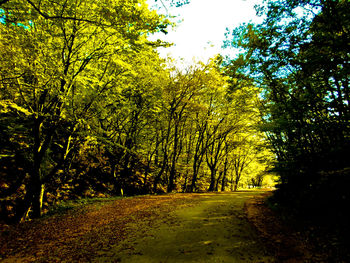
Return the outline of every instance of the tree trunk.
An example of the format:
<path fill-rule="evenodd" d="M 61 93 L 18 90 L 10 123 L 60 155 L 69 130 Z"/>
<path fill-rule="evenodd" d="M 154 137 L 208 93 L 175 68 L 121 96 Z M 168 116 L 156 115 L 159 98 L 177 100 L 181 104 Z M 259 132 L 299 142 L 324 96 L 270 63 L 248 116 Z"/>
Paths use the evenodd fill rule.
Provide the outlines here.
<path fill-rule="evenodd" d="M 216 180 L 215 191 L 218 192 L 219 184 L 220 180 L 222 176 L 222 172 L 220 172 L 219 175 L 218 179 Z"/>
<path fill-rule="evenodd" d="M 222 192 L 225 191 L 227 176 L 228 164 L 228 151 L 227 153 L 228 149 L 228 147 L 227 144 L 225 148 L 226 154 L 224 165 L 223 176 L 221 186 L 221 190 Z"/>
<path fill-rule="evenodd" d="M 29 213 L 31 206 L 33 198 L 33 188 L 31 184 L 31 182 L 27 187 L 25 196 L 24 198 L 19 204 L 16 209 L 16 213 L 13 219 L 14 222 L 16 223 L 25 221 Z"/>
<path fill-rule="evenodd" d="M 42 213 L 43 198 L 44 196 L 45 186 L 43 183 L 39 183 L 41 184 L 38 184 L 35 190 L 33 197 L 32 207 L 33 211 L 33 218 L 37 218 L 41 217 Z"/>
<path fill-rule="evenodd" d="M 233 177 L 233 173 L 231 170 L 230 183 L 231 184 L 230 187 L 231 193 L 234 189 L 234 182 Z"/>
<path fill-rule="evenodd" d="M 167 192 L 169 193 L 173 191 L 175 186 L 174 183 L 176 172 L 176 165 L 178 145 L 178 123 L 175 122 L 174 141 L 174 146 L 173 150 L 172 163 L 170 171 L 169 179 L 169 183 L 167 188 Z"/>
<path fill-rule="evenodd" d="M 173 161 L 170 169 L 169 180 L 168 186 L 167 188 L 167 192 L 170 193 L 173 191 L 175 186 L 174 183 L 176 171 L 176 161 L 174 157 L 173 159 Z M 175 150 L 174 152 L 174 156 L 175 156 L 176 152 Z"/>
<path fill-rule="evenodd" d="M 226 170 L 225 172 L 224 170 L 223 175 L 221 183 L 221 191 L 224 192 L 225 191 L 226 181 Z"/>
<path fill-rule="evenodd" d="M 32 214 L 33 218 L 38 218 L 41 216 L 42 212 L 42 207 L 44 192 L 44 185 L 41 181 L 38 173 L 37 175 L 32 174 L 31 179 L 28 185 L 26 190 L 26 194 L 24 198 L 17 208 L 17 212 L 15 216 L 14 217 L 14 221 L 17 222 L 21 222 L 25 221 L 28 216 L 31 209 L 32 207 Z"/>
<path fill-rule="evenodd" d="M 168 156 L 164 155 L 163 160 L 162 166 L 161 169 L 155 177 L 154 179 L 153 188 L 153 192 L 156 193 L 157 191 L 158 184 L 163 173 L 164 172 L 166 167 L 167 157 Z"/>
<path fill-rule="evenodd" d="M 234 191 L 237 191 L 239 182 L 240 180 L 241 175 L 237 173 L 236 176 L 235 180 Z"/>
<path fill-rule="evenodd" d="M 150 168 L 149 164 L 148 164 L 145 170 L 144 178 L 143 183 L 143 187 L 142 185 L 143 191 L 147 192 L 148 191 L 147 188 L 148 176 Z"/>
<path fill-rule="evenodd" d="M 216 170 L 211 168 L 210 167 L 211 173 L 211 178 L 210 185 L 208 190 L 209 192 L 213 192 L 215 188 L 216 181 L 215 176 L 216 178 Z"/>
<path fill-rule="evenodd" d="M 191 184 L 190 188 L 190 192 L 194 192 L 194 191 L 196 187 L 196 183 L 197 179 L 198 171 L 196 163 L 196 160 L 194 160 L 193 167 L 193 175 Z"/>

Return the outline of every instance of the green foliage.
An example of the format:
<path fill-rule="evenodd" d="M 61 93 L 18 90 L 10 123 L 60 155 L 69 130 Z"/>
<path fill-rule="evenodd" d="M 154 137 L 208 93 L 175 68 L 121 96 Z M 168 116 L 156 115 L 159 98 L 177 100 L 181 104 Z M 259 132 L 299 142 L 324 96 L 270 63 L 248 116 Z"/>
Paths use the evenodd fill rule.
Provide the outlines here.
<path fill-rule="evenodd" d="M 179 191 L 224 190 L 235 183 L 229 178 L 235 160 L 242 156 L 238 148 L 253 148 L 245 156 L 261 171 L 265 171 L 266 162 L 255 162 L 261 134 L 254 128 L 260 120 L 257 108 L 258 91 L 251 82 L 237 87 L 237 79 L 223 74 L 221 57 L 215 57 L 208 64 L 198 63 L 182 71 L 175 69 L 169 62 L 160 58 L 155 48 L 168 45 L 160 41 L 150 42 L 147 35 L 166 30 L 170 23 L 165 17 L 150 10 L 144 0 L 92 1 L 39 1 L 11 0 L 1 2 L 0 45 L 0 154 L 0 214 L 15 221 L 22 221 L 28 216 L 37 217 L 51 206 L 64 200 L 98 196 L 125 195 Z M 247 138 L 247 143 L 241 143 L 240 137 Z M 246 164 L 241 170 L 251 168 Z"/>
<path fill-rule="evenodd" d="M 228 37 L 226 45 L 232 41 L 234 46 L 242 48 L 246 51 L 228 66 L 228 72 L 234 76 L 246 75 L 246 80 L 255 82 L 263 89 L 262 96 L 264 100 L 262 107 L 264 121 L 262 128 L 267 134 L 277 158 L 276 170 L 280 176 L 280 184 L 279 198 L 305 212 L 312 206 L 321 207 L 324 200 L 319 198 L 308 198 L 312 195 L 318 196 L 327 189 L 337 196 L 338 192 L 330 186 L 329 181 L 336 182 L 340 188 L 342 180 L 324 179 L 323 173 L 335 175 L 340 171 L 349 167 L 349 96 L 349 35 L 350 17 L 347 11 L 350 7 L 349 1 L 304 1 L 272 0 L 265 2 L 259 11 L 265 16 L 264 23 L 257 25 L 245 25 L 233 31 L 232 37 Z M 305 202 L 306 199 L 313 202 Z"/>
<path fill-rule="evenodd" d="M 34 214 L 40 214 L 40 198 L 43 185 L 50 181 L 57 173 L 76 153 L 77 148 L 91 130 L 91 125 L 98 118 L 96 105 L 103 107 L 110 103 L 104 98 L 118 93 L 118 89 L 133 72 L 133 58 L 143 52 L 147 52 L 158 45 L 148 41 L 146 35 L 166 26 L 169 22 L 149 9 L 144 1 L 121 1 L 93 3 L 87 2 L 58 2 L 54 4 L 47 2 L 8 1 L 2 5 L 4 21 L 0 24 L 1 44 L 1 73 L 1 105 L 4 124 L 1 131 L 5 145 L 19 144 L 17 153 L 15 147 L 5 147 L 1 156 L 12 156 L 16 159 L 24 159 L 28 165 L 25 169 L 29 176 L 22 208 L 18 210 L 17 220 L 24 217 L 32 203 Z M 27 149 L 25 156 L 21 148 Z M 11 181 L 12 177 L 4 180 Z M 10 118 L 16 120 L 10 122 Z"/>

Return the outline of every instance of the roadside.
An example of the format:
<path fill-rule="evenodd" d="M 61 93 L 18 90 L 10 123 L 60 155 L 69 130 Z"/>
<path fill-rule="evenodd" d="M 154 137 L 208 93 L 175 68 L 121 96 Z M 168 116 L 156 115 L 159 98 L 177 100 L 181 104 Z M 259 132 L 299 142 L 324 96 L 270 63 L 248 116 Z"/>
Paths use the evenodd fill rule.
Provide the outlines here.
<path fill-rule="evenodd" d="M 79 262 L 87 261 L 96 255 L 97 251 L 108 251 L 111 246 L 121 241 L 128 235 L 127 229 L 127 225 L 135 221 L 140 221 L 153 215 L 155 211 L 162 214 L 162 212 L 177 206 L 183 203 L 190 204 L 194 199 L 192 195 L 168 195 L 164 196 L 146 196 L 131 198 L 126 198 L 105 203 L 92 204 L 77 209 L 69 210 L 65 213 L 52 216 L 12 226 L 7 229 L 0 232 L 0 259 L 4 262 Z"/>
<path fill-rule="evenodd" d="M 260 236 L 270 247 L 274 251 L 277 262 L 299 262 L 322 263 L 335 262 L 339 263 L 344 262 L 349 262 L 350 251 L 348 246 L 339 240 L 338 234 L 324 226 L 320 226 L 311 222 L 305 222 L 295 218 L 282 219 L 280 214 L 276 213 L 267 206 L 265 199 L 273 193 L 266 193 L 248 200 L 245 205 L 245 209 L 248 219 L 258 231 Z"/>

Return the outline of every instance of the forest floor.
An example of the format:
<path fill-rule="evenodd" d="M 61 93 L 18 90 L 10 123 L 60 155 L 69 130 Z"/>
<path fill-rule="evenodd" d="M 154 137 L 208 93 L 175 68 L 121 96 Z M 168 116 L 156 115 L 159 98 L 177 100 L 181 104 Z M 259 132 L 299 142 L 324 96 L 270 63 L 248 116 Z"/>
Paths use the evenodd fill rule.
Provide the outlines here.
<path fill-rule="evenodd" d="M 153 196 L 143 196 L 90 204 L 58 214 L 9 227 L 0 231 L 0 261 L 5 262 L 151 262 L 159 263 L 164 262 L 322 262 L 326 257 L 320 253 L 315 253 L 309 243 L 301 234 L 282 224 L 276 215 L 263 204 L 263 199 L 271 193 L 262 191 L 241 191 L 233 193 L 176 194 Z"/>

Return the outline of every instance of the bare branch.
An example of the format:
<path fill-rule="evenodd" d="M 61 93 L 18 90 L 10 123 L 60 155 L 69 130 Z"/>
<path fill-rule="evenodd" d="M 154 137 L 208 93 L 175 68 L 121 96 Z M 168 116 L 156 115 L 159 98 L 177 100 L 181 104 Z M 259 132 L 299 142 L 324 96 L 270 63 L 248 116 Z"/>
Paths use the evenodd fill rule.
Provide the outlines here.
<path fill-rule="evenodd" d="M 74 17 L 60 15 L 58 16 L 52 16 L 47 14 L 40 10 L 40 8 L 35 5 L 31 0 L 27 0 L 27 1 L 40 15 L 46 19 L 55 19 L 70 20 L 82 22 L 85 22 L 95 24 L 99 24 L 99 22 L 87 19 Z M 10 1 L 8 0 L 2 0 L 5 1 Z M 109 25 L 103 25 L 106 26 L 111 26 Z"/>

